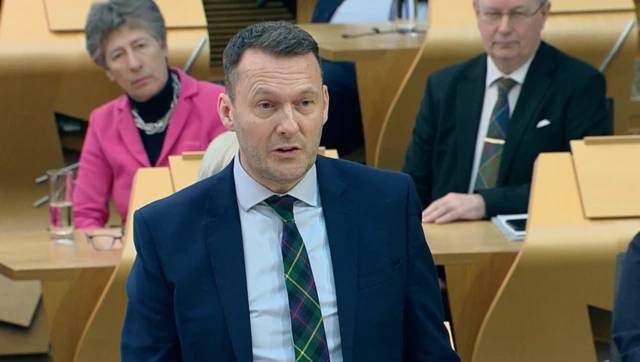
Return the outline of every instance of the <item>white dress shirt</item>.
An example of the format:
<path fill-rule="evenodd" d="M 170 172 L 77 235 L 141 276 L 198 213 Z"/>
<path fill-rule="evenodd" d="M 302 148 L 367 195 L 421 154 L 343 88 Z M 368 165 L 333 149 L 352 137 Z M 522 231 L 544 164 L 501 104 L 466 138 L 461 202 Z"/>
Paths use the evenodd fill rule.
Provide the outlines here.
<path fill-rule="evenodd" d="M 478 131 L 470 182 L 468 191 L 469 195 L 475 191 L 475 184 L 479 169 L 486 136 L 488 131 L 490 121 L 493 109 L 498 99 L 498 84 L 494 82 L 502 77 L 514 79 L 517 83 L 510 91 L 508 95 L 508 100 L 510 116 L 513 114 L 521 89 L 529 68 L 533 59 L 533 56 L 525 63 L 520 67 L 510 74 L 503 74 L 497 67 L 489 55 L 487 58 L 487 67 L 484 99 L 479 126 Z"/>
<path fill-rule="evenodd" d="M 295 362 L 295 357 L 287 292 L 285 283 L 281 247 L 283 224 L 282 220 L 273 209 L 263 201 L 275 194 L 256 181 L 244 170 L 236 153 L 233 171 L 240 216 L 244 253 L 254 362 Z M 317 182 L 315 164 L 305 176 L 288 194 L 296 198 L 294 209 L 296 224 L 305 244 L 314 277 L 321 308 L 330 356 L 332 362 L 343 362 L 333 270 L 324 217 Z"/>

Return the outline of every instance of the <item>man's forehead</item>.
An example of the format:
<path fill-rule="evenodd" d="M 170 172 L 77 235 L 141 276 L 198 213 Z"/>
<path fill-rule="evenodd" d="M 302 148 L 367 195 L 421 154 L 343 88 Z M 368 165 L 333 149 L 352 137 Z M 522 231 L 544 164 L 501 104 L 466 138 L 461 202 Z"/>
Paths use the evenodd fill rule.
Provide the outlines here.
<path fill-rule="evenodd" d="M 510 9 L 528 7 L 535 5 L 539 5 L 541 0 L 476 0 L 478 5 L 482 7 L 488 8 L 505 9 Z"/>
<path fill-rule="evenodd" d="M 295 65 L 301 66 L 314 65 L 314 62 L 318 66 L 314 56 L 311 52 L 305 54 L 297 55 L 276 56 L 260 50 L 252 49 L 247 49 L 242 55 L 238 63 L 238 69 L 248 71 L 254 69 L 258 70 L 266 68 L 277 67 L 285 67 Z"/>
<path fill-rule="evenodd" d="M 292 82 L 297 79 L 305 79 L 313 81 L 318 80 L 322 84 L 322 77 L 320 67 L 313 54 L 309 54 L 283 57 L 278 57 L 263 53 L 253 52 L 245 52 L 238 65 L 236 70 L 235 80 L 238 84 L 242 83 L 246 87 L 254 88 L 256 86 L 255 82 L 259 82 L 268 80 L 277 81 Z"/>

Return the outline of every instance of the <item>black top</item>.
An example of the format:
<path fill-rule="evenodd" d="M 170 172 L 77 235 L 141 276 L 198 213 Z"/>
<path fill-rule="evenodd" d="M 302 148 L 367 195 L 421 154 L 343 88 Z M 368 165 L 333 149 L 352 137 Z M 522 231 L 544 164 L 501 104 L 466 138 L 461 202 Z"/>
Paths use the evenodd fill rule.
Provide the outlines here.
<path fill-rule="evenodd" d="M 150 123 L 155 122 L 162 118 L 169 110 L 173 97 L 172 77 L 169 75 L 166 83 L 159 93 L 148 100 L 144 102 L 139 102 L 130 97 L 129 98 L 133 108 L 137 110 L 138 114 L 145 123 Z M 146 134 L 143 130 L 138 129 L 140 135 L 145 149 L 147 153 L 151 166 L 155 166 L 161 152 L 167 129 L 162 132 L 151 135 Z"/>

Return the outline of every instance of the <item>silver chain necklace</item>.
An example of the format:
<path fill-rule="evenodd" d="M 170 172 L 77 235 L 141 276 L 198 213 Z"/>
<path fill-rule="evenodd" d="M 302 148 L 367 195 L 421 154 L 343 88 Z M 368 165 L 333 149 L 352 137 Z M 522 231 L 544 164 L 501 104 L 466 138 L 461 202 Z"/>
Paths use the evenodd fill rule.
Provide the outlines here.
<path fill-rule="evenodd" d="M 172 78 L 173 98 L 172 102 L 166 114 L 159 120 L 155 122 L 151 122 L 147 123 L 140 117 L 136 109 L 133 107 L 131 111 L 134 119 L 134 122 L 137 128 L 144 131 L 147 135 L 151 135 L 159 133 L 164 132 L 167 127 L 172 113 L 177 103 L 179 93 L 180 89 L 180 82 L 178 76 L 173 73 L 170 73 Z"/>

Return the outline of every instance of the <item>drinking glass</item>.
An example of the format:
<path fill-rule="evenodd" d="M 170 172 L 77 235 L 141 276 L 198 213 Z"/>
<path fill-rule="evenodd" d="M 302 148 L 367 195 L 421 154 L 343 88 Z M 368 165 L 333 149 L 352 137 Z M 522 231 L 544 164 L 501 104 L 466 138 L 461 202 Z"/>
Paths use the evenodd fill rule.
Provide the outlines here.
<path fill-rule="evenodd" d="M 51 240 L 57 243 L 68 244 L 73 243 L 73 237 L 74 229 L 73 224 L 72 197 L 74 185 L 74 171 L 56 170 L 49 170 L 47 173 L 49 184 L 49 227 Z"/>
<path fill-rule="evenodd" d="M 397 31 L 401 33 L 409 33 L 413 32 L 416 28 L 417 24 L 417 0 L 394 0 L 393 7 L 393 12 L 395 16 L 395 26 Z"/>

